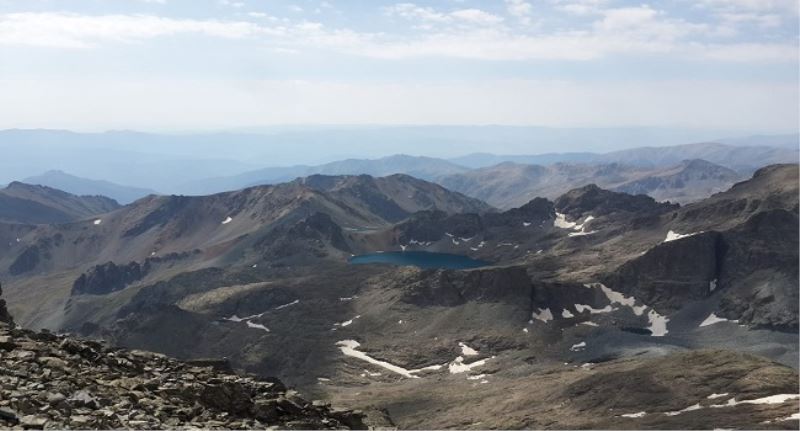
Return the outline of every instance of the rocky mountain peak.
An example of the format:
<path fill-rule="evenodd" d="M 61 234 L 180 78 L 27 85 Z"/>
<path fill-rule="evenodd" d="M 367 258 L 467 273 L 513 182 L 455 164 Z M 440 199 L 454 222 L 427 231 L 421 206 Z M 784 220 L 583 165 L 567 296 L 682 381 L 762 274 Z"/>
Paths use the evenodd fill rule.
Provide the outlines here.
<path fill-rule="evenodd" d="M 625 193 L 615 192 L 603 189 L 594 184 L 590 184 L 567 192 L 555 201 L 555 208 L 560 212 L 576 217 L 588 213 L 598 216 L 621 212 L 645 214 L 664 212 L 678 208 L 678 205 L 667 203 L 658 203 L 651 197 L 644 195 L 632 195 Z"/>

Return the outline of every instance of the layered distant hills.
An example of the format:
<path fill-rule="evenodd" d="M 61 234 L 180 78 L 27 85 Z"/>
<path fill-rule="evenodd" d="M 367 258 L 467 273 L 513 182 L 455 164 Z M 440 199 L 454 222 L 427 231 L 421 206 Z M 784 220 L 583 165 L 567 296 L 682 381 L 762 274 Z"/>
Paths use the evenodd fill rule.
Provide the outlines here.
<path fill-rule="evenodd" d="M 341 175 L 355 175 L 364 174 L 379 176 L 401 173 L 436 182 L 471 196 L 483 199 L 494 205 L 506 208 L 523 203 L 535 196 L 554 197 L 570 188 L 592 183 L 614 186 L 650 177 L 661 178 L 662 182 L 640 186 L 643 193 L 653 192 L 653 197 L 684 202 L 706 196 L 711 191 L 719 191 L 748 176 L 759 167 L 775 163 L 796 163 L 800 158 L 798 148 L 757 146 L 742 146 L 710 143 L 660 147 L 644 147 L 602 154 L 590 153 L 558 153 L 529 156 L 508 156 L 488 154 L 474 154 L 450 160 L 399 155 L 376 159 L 352 159 L 314 166 L 301 166 L 259 169 L 230 177 L 223 177 L 187 183 L 181 187 L 189 194 L 205 194 L 261 184 L 269 184 L 314 174 Z M 486 189 L 498 187 L 499 197 L 488 197 L 496 191 Z M 680 176 L 683 182 L 665 177 L 673 174 Z M 513 186 L 510 190 L 502 190 L 502 184 Z"/>

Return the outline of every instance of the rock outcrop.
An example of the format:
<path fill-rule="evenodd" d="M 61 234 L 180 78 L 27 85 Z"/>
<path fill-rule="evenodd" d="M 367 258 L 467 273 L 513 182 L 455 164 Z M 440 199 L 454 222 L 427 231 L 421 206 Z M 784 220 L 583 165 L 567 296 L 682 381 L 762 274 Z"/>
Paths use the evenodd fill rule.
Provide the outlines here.
<path fill-rule="evenodd" d="M 223 361 L 178 361 L 159 354 L 141 351 L 129 351 L 108 347 L 101 343 L 14 328 L 6 324 L 0 324 L 0 428 L 51 429 L 167 429 L 190 427 L 205 429 L 262 429 L 268 427 L 287 429 L 325 429 L 364 428 L 360 413 L 333 409 L 327 404 L 307 401 L 275 379 L 263 379 L 233 374 Z"/>
<path fill-rule="evenodd" d="M 690 302 L 708 297 L 715 290 L 720 270 L 720 260 L 724 253 L 724 245 L 718 232 L 708 232 L 690 236 L 677 241 L 666 242 L 651 249 L 642 256 L 624 264 L 614 272 L 604 278 L 603 283 L 615 290 L 637 297 L 647 304 L 658 305 L 659 309 L 673 311 Z"/>
<path fill-rule="evenodd" d="M 80 276 L 76 280 L 73 285 L 72 291 L 72 295 L 83 294 L 106 294 L 123 289 L 129 284 L 142 278 L 146 275 L 150 268 L 149 261 L 143 265 L 136 262 L 131 262 L 125 265 L 118 265 L 113 262 L 106 262 L 93 268 Z"/>
<path fill-rule="evenodd" d="M 4 299 L 0 299 L 0 322 L 13 326 L 14 324 L 13 318 L 10 314 L 7 309 L 6 302 Z M 0 284 L 0 296 L 2 296 L 2 287 Z"/>
<path fill-rule="evenodd" d="M 651 214 L 660 214 L 678 208 L 678 205 L 657 202 L 651 197 L 644 195 L 633 195 L 605 190 L 593 184 L 569 191 L 555 200 L 555 208 L 560 212 L 574 218 L 590 213 L 596 217 L 618 213 L 635 213 L 640 215 Z"/>

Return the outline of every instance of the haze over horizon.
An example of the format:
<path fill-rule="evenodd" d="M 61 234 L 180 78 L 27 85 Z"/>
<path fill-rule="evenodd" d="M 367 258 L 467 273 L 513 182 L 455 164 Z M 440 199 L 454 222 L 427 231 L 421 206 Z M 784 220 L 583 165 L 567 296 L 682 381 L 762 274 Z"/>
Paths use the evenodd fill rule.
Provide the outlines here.
<path fill-rule="evenodd" d="M 696 2 L 674 1 L 651 4 L 621 0 L 473 1 L 370 2 L 298 0 L 264 2 L 252 0 L 129 0 L 110 2 L 73 0 L 59 1 L 0 2 L 0 57 L 13 60 L 0 63 L 0 128 L 40 128 L 94 131 L 117 129 L 169 132 L 225 130 L 283 125 L 423 125 L 531 125 L 572 128 L 641 127 L 717 129 L 740 133 L 786 133 L 798 130 L 798 9 L 795 1 L 704 0 Z"/>

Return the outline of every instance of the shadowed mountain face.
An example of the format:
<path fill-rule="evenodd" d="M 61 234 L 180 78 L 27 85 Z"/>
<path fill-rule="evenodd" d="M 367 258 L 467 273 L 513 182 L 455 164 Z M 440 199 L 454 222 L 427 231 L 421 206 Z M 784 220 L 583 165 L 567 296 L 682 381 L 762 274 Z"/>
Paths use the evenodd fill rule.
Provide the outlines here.
<path fill-rule="evenodd" d="M 127 347 L 157 351 L 183 358 L 226 357 L 239 369 L 278 376 L 312 396 L 366 411 L 372 423 L 413 428 L 541 428 L 712 428 L 716 426 L 759 427 L 765 423 L 796 426 L 796 420 L 782 421 L 797 412 L 798 308 L 798 165 L 773 165 L 715 195 L 684 206 L 589 185 L 568 190 L 555 199 L 537 198 L 504 212 L 431 183 L 401 175 L 385 177 L 316 175 L 286 183 L 200 197 L 151 196 L 90 221 L 51 226 L 0 225 L 0 241 L 12 245 L 0 251 L 0 274 L 11 311 L 21 324 L 95 335 Z M 407 250 L 458 254 L 491 263 L 485 267 L 463 270 L 347 264 L 350 255 Z M 708 170 L 703 163 L 689 162 L 674 175 Z"/>
<path fill-rule="evenodd" d="M 32 224 L 41 224 L 64 223 L 91 217 L 95 215 L 109 212 L 119 208 L 119 204 L 114 200 L 101 196 L 78 196 L 45 186 L 36 186 L 18 182 L 14 182 L 5 188 L 0 190 L 0 222 Z"/>

